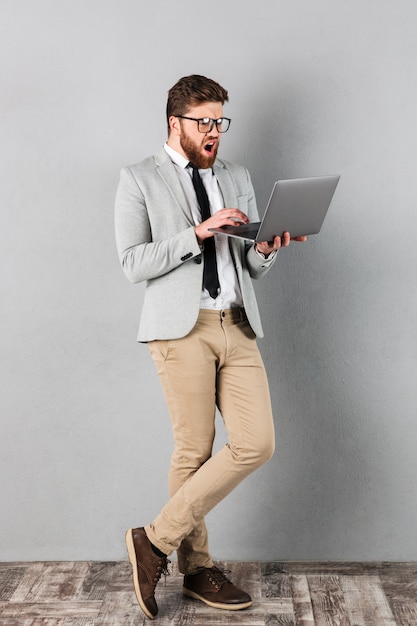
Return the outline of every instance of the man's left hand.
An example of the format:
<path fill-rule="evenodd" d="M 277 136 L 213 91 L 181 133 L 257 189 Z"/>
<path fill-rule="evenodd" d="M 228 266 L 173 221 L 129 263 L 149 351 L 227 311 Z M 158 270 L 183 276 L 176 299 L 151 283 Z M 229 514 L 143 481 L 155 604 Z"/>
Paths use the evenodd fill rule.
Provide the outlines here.
<path fill-rule="evenodd" d="M 267 256 L 272 252 L 277 250 L 281 247 L 288 247 L 291 241 L 305 242 L 308 238 L 305 236 L 301 236 L 293 238 L 292 239 L 289 232 L 285 232 L 282 238 L 278 236 L 275 237 L 273 242 L 258 242 L 256 245 L 256 249 L 263 254 Z"/>

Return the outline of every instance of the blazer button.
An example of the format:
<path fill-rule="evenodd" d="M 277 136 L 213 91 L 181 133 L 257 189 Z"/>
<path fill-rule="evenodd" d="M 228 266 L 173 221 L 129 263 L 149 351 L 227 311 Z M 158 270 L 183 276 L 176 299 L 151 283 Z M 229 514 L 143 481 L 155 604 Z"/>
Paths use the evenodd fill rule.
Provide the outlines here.
<path fill-rule="evenodd" d="M 201 257 L 197 257 L 193 259 L 194 263 L 197 264 L 201 264 L 202 260 Z"/>
<path fill-rule="evenodd" d="M 185 255 L 181 257 L 181 261 L 185 261 L 192 257 L 194 255 L 190 252 Z"/>

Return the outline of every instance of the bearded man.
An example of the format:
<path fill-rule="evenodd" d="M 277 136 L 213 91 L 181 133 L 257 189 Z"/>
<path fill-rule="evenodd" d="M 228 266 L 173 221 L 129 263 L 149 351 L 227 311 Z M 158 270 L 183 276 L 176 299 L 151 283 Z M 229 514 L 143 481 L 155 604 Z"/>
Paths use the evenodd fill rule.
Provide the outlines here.
<path fill-rule="evenodd" d="M 122 169 L 116 200 L 116 241 L 122 268 L 130 281 L 147 283 L 137 340 L 147 344 L 157 369 L 172 423 L 174 444 L 169 473 L 169 500 L 157 516 L 147 524 L 127 531 L 126 540 L 138 602 L 147 617 L 153 620 L 158 612 L 154 589 L 167 565 L 167 557 L 176 549 L 179 569 L 184 575 L 183 593 L 212 607 L 225 610 L 245 609 L 253 603 L 250 596 L 236 586 L 214 564 L 209 551 L 205 516 L 246 477 L 270 458 L 274 450 L 274 424 L 266 374 L 256 341 L 263 333 L 252 281 L 264 276 L 276 261 L 279 248 L 290 244 L 289 232 L 269 242 L 251 243 L 214 234 L 208 229 L 258 220 L 254 191 L 247 168 L 217 158 L 221 135 L 229 129 L 231 120 L 223 115 L 223 106 L 228 100 L 228 92 L 214 80 L 198 75 L 183 77 L 169 90 L 167 105 L 168 140 L 157 154 L 135 165 Z M 228 443 L 213 456 L 216 407 L 222 416 L 228 436 Z M 249 541 L 255 529 L 250 529 L 242 541 Z M 151 429 L 151 420 L 146 420 L 146 427 Z M 144 472 L 150 469 L 148 459 Z"/>

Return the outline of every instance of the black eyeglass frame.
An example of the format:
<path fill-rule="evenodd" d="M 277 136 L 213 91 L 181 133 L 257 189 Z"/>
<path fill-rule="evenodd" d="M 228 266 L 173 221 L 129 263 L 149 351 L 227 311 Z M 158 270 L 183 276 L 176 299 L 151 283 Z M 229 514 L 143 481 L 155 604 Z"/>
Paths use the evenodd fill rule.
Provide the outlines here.
<path fill-rule="evenodd" d="M 185 119 L 197 122 L 199 132 L 204 133 L 211 132 L 215 123 L 218 133 L 224 133 L 228 131 L 230 127 L 231 122 L 231 118 L 223 117 L 217 119 L 209 118 L 196 118 L 178 115 L 174 116 L 181 119 Z M 202 122 L 206 123 L 210 122 L 210 126 L 208 130 L 200 130 L 200 123 L 204 123 Z M 228 126 L 226 130 L 222 130 L 218 127 L 226 120 L 228 122 Z"/>

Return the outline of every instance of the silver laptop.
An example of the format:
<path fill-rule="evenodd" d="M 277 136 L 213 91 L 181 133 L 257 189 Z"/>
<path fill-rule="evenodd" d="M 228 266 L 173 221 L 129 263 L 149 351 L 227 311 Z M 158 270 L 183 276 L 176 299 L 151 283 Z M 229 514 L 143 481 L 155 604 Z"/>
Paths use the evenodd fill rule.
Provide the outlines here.
<path fill-rule="evenodd" d="M 220 228 L 211 228 L 210 231 L 257 242 L 270 241 L 277 235 L 282 236 L 284 232 L 288 231 L 292 237 L 317 234 L 320 230 L 337 186 L 340 175 L 315 177 L 275 181 L 275 183 L 268 204 L 261 222 L 255 222 L 233 226 L 224 226 Z"/>

